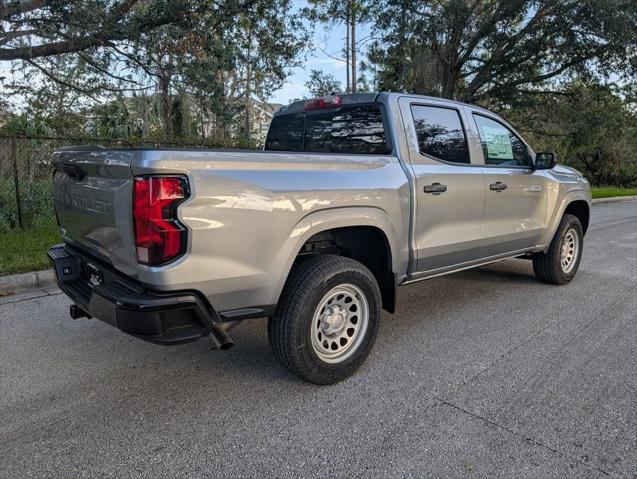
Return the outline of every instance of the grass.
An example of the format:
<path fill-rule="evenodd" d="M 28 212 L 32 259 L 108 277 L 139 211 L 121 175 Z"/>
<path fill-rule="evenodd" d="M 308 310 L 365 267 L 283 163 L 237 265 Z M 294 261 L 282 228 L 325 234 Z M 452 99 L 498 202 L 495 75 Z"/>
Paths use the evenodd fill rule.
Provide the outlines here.
<path fill-rule="evenodd" d="M 633 196 L 637 195 L 637 188 L 631 188 L 609 187 L 592 187 L 592 196 L 594 199 L 601 198 L 606 198 L 622 196 Z"/>
<path fill-rule="evenodd" d="M 0 231 L 0 276 L 11 274 L 45 269 L 49 268 L 49 263 L 46 256 L 46 252 L 50 246 L 61 242 L 60 234 L 56 225 L 49 225 L 26 230 Z"/>

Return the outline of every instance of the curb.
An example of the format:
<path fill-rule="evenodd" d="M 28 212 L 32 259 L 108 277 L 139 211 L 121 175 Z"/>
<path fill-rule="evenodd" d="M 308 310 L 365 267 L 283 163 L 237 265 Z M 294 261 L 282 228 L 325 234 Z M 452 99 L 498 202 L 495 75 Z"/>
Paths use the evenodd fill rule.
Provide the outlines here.
<path fill-rule="evenodd" d="M 56 285 L 56 279 L 52 269 L 45 270 L 18 274 L 6 276 L 0 276 L 0 295 L 31 289 L 44 288 Z M 621 196 L 607 198 L 593 199 L 591 204 L 600 204 L 632 201 L 637 200 L 637 196 Z"/>
<path fill-rule="evenodd" d="M 637 200 L 637 196 L 619 196 L 615 197 L 592 199 L 592 204 L 602 204 L 606 203 L 623 202 Z"/>
<path fill-rule="evenodd" d="M 56 279 L 52 269 L 4 276 L 0 276 L 0 293 L 12 293 L 23 290 L 48 287 L 56 285 Z"/>

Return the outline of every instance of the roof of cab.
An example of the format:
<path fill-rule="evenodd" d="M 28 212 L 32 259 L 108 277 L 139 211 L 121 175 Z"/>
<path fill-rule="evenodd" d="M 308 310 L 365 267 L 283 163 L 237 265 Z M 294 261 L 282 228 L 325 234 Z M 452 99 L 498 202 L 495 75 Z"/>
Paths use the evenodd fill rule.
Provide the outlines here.
<path fill-rule="evenodd" d="M 379 101 L 379 97 L 404 97 L 417 98 L 427 100 L 442 101 L 446 103 L 468 106 L 480 110 L 489 111 L 480 106 L 449 99 L 438 97 L 424 95 L 393 92 L 378 92 L 376 93 L 352 93 L 348 94 L 340 93 L 335 93 L 330 96 L 340 96 L 341 100 L 340 105 L 348 105 L 362 103 L 369 103 Z M 300 113 L 305 111 L 305 104 L 307 100 L 300 100 L 284 106 L 274 113 L 274 116 L 281 114 L 285 114 Z"/>
<path fill-rule="evenodd" d="M 378 93 L 360 93 L 346 94 L 336 93 L 330 96 L 341 96 L 341 101 L 340 105 L 348 105 L 362 103 L 368 103 L 376 101 L 376 100 L 379 95 Z M 307 100 L 299 100 L 288 105 L 281 107 L 274 115 L 283 114 L 299 113 L 305 111 L 305 104 Z"/>

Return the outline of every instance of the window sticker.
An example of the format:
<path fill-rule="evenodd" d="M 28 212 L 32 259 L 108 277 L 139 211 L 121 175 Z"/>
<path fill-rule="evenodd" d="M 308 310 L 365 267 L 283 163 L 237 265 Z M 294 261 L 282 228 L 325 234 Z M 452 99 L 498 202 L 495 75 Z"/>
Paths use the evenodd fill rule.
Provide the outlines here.
<path fill-rule="evenodd" d="M 511 142 L 508 131 L 498 127 L 482 126 L 483 135 L 487 148 L 488 157 L 492 159 L 502 159 L 513 160 L 513 154 Z"/>

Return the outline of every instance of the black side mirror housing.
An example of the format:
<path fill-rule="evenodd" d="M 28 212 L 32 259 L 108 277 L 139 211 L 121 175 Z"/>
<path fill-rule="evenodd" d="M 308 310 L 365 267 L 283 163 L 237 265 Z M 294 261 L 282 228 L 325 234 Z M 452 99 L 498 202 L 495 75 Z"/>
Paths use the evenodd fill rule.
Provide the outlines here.
<path fill-rule="evenodd" d="M 557 157 L 555 153 L 549 152 L 543 152 L 541 153 L 536 153 L 535 157 L 534 164 L 535 169 L 540 170 L 552 169 L 556 165 Z"/>

